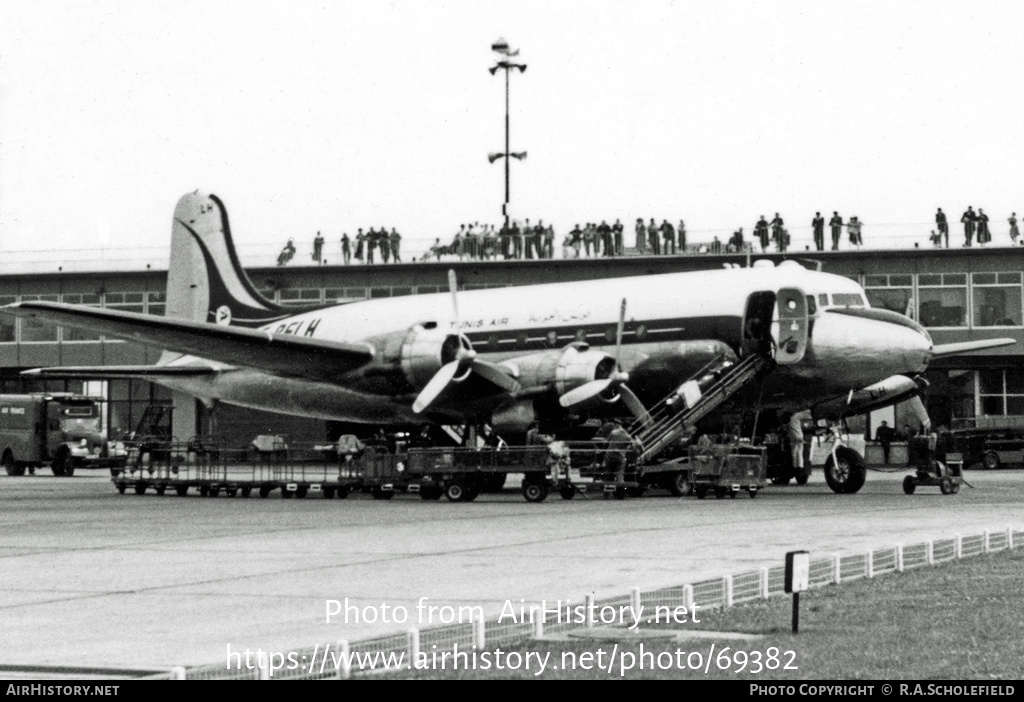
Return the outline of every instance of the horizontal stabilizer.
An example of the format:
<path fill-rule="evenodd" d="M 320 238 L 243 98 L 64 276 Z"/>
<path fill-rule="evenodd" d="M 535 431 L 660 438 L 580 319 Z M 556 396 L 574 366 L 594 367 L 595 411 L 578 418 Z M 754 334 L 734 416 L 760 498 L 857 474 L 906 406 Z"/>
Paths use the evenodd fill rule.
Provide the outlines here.
<path fill-rule="evenodd" d="M 186 377 L 207 375 L 218 371 L 214 368 L 206 365 L 179 365 L 175 366 L 145 365 L 112 365 L 108 366 L 66 366 L 39 368 L 23 371 L 20 375 L 69 379 L 151 378 L 158 377 Z"/>
<path fill-rule="evenodd" d="M 28 301 L 0 307 L 0 312 L 22 317 L 39 319 L 53 324 L 75 328 L 233 365 L 248 367 L 277 375 L 330 381 L 371 361 L 374 357 L 374 350 L 369 344 L 333 342 L 310 337 L 287 334 L 108 309 L 40 301 Z"/>
<path fill-rule="evenodd" d="M 952 356 L 975 351 L 1011 345 L 1015 344 L 1017 340 L 1009 338 L 1000 338 L 996 339 L 991 339 L 935 345 L 932 349 L 932 358 L 938 358 Z"/>

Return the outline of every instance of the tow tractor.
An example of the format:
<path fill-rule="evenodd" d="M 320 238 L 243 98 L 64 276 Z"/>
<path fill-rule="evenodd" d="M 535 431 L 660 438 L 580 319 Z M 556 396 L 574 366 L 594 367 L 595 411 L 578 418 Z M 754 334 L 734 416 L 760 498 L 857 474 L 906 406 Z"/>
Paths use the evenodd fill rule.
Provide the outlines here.
<path fill-rule="evenodd" d="M 938 486 L 943 495 L 958 494 L 962 481 L 963 458 L 961 453 L 947 453 L 937 450 L 938 441 L 935 433 L 930 435 L 912 440 L 917 470 L 916 474 L 906 476 L 903 483 L 903 489 L 906 494 L 913 494 L 918 486 Z"/>

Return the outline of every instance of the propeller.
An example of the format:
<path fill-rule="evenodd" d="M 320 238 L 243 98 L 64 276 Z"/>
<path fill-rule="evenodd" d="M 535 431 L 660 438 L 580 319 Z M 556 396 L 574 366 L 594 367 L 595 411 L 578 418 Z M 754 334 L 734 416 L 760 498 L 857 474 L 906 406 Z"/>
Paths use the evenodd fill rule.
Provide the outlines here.
<path fill-rule="evenodd" d="M 412 408 L 415 413 L 421 413 L 433 404 L 446 389 L 465 380 L 471 373 L 475 373 L 506 391 L 512 393 L 517 392 L 520 386 L 517 381 L 508 375 L 501 367 L 478 358 L 477 352 L 468 345 L 468 341 L 464 344 L 461 337 L 453 360 L 442 366 L 426 384 L 413 403 Z M 454 326 L 457 333 L 460 328 L 460 321 L 457 294 L 457 282 L 454 270 L 448 270 L 449 287 L 451 294 Z"/>
<path fill-rule="evenodd" d="M 649 419 L 649 414 L 641 401 L 625 384 L 629 378 L 629 374 L 618 369 L 624 328 L 627 301 L 623 298 L 620 307 L 620 312 L 616 332 L 616 344 L 614 358 L 615 363 L 612 371 L 607 378 L 599 379 L 586 383 L 560 396 L 559 403 L 562 407 L 567 407 L 587 401 L 601 394 L 610 388 L 614 388 L 619 397 L 634 416 L 638 419 L 645 422 Z"/>

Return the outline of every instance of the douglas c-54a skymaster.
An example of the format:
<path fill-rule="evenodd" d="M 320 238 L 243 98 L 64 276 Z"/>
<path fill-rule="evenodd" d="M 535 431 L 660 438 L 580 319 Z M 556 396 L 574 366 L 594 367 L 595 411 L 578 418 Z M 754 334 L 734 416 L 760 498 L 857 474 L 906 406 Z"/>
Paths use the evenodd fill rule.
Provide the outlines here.
<path fill-rule="evenodd" d="M 648 458 L 680 436 L 685 425 L 724 405 L 797 411 L 810 409 L 814 417 L 835 421 L 915 397 L 925 385 L 921 377 L 932 358 L 1013 343 L 1008 338 L 935 346 L 924 328 L 902 315 L 869 307 L 862 287 L 847 278 L 806 269 L 795 262 L 739 268 L 469 291 L 447 294 L 417 295 L 297 309 L 279 306 L 258 294 L 236 257 L 225 205 L 215 196 L 197 192 L 181 197 L 174 212 L 165 317 L 40 301 L 15 303 L 0 310 L 165 349 L 157 366 L 48 367 L 31 373 L 78 378 L 139 377 L 201 398 L 286 414 L 379 425 L 489 424 L 500 434 L 521 436 L 534 420 L 553 426 L 582 414 L 627 410 L 638 418 L 636 438 Z M 826 467 L 826 480 L 836 492 L 856 492 L 865 480 L 863 458 L 844 447 Z M 664 420 L 665 405 L 686 410 Z"/>

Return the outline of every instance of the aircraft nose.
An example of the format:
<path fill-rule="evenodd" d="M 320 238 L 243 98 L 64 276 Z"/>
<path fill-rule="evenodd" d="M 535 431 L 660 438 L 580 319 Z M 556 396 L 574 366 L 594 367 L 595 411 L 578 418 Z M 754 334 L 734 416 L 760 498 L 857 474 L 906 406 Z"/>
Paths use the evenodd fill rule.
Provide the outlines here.
<path fill-rule="evenodd" d="M 838 371 L 862 368 L 869 373 L 902 374 L 920 373 L 926 370 L 931 357 L 932 342 L 926 333 L 911 326 L 882 320 L 842 314 L 826 313 L 816 320 L 812 337 L 812 341 L 815 357 L 821 362 L 834 365 Z"/>

